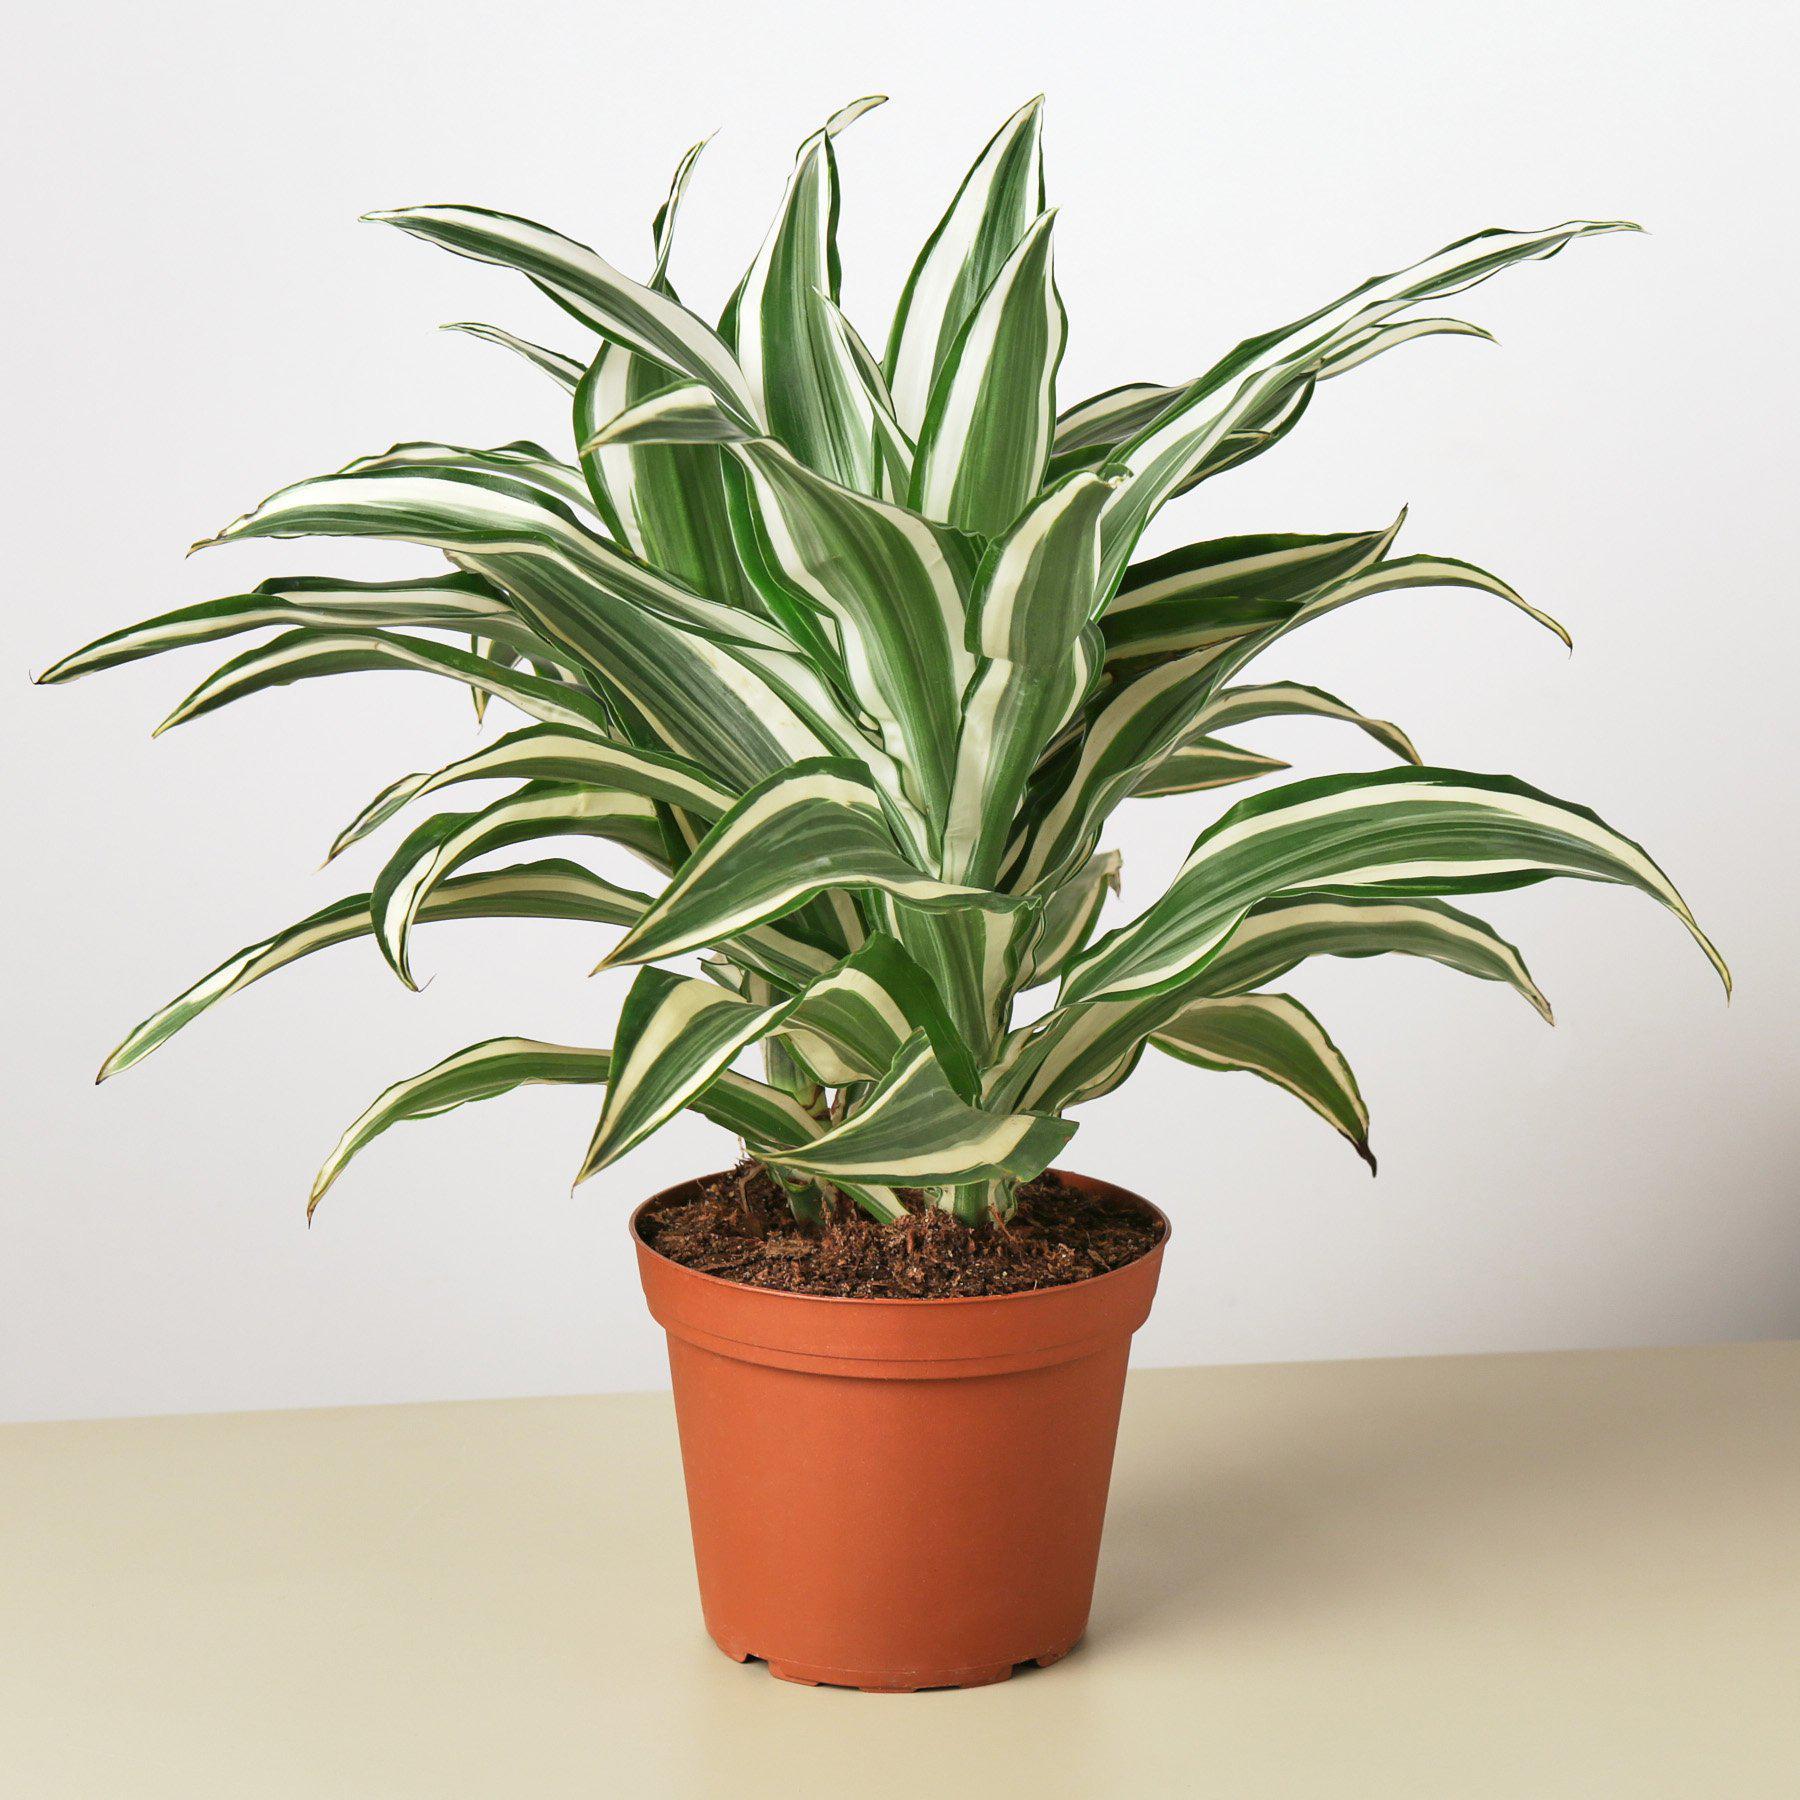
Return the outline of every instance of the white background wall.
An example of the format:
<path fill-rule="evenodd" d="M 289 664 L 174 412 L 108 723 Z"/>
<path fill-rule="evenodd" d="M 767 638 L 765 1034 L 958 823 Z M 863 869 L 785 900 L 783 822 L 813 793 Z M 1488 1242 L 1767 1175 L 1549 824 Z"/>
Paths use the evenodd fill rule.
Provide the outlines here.
<path fill-rule="evenodd" d="M 469 316 L 578 344 L 524 284 L 355 221 L 370 206 L 464 199 L 539 216 L 638 268 L 670 164 L 694 136 L 718 127 L 685 213 L 675 275 L 691 299 L 716 307 L 760 238 L 794 144 L 840 102 L 876 88 L 895 99 L 843 142 L 847 301 L 874 337 L 915 247 L 988 130 L 1043 88 L 1071 338 L 1064 393 L 1195 372 L 1222 347 L 1473 228 L 1625 214 L 1653 235 L 1588 243 L 1467 297 L 1504 348 L 1443 340 L 1410 348 L 1328 389 L 1288 445 L 1167 514 L 1158 544 L 1242 530 L 1367 528 L 1412 503 L 1407 543 L 1492 566 L 1574 627 L 1575 659 L 1499 604 L 1446 592 L 1391 597 L 1339 616 L 1266 665 L 1408 725 L 1431 760 L 1512 772 L 1594 806 L 1663 859 L 1737 968 L 1731 1008 L 1676 923 L 1635 895 L 1550 886 L 1487 907 L 1522 943 L 1562 1022 L 1551 1033 L 1513 996 L 1424 965 L 1323 964 L 1294 979 L 1355 1060 L 1374 1110 L 1379 1181 L 1292 1101 L 1253 1082 L 1155 1065 L 1086 1121 L 1069 1160 L 1158 1198 L 1177 1226 L 1144 1361 L 1187 1362 L 1622 1344 L 1792 1334 L 1800 1322 L 1795 1146 L 1793 426 L 1792 13 L 1776 5 L 1541 4 L 975 5 L 359 4 L 64 6 L 22 16 L 3 129 L 13 275 L 5 290 L 10 695 L 5 730 L 7 1140 L 0 1178 L 0 1416 L 38 1417 L 623 1388 L 661 1382 L 661 1348 L 636 1295 L 623 1221 L 636 1198 L 730 1154 L 712 1127 L 675 1128 L 570 1198 L 593 1097 L 542 1090 L 397 1133 L 367 1155 L 305 1231 L 306 1180 L 339 1127 L 391 1078 L 502 1030 L 604 1043 L 624 978 L 585 980 L 595 936 L 567 925 L 464 926 L 420 933 L 429 992 L 408 996 L 366 945 L 334 952 L 235 1001 L 98 1094 L 90 1073 L 125 1027 L 230 950 L 361 882 L 375 862 L 310 873 L 335 828 L 381 783 L 471 744 L 463 696 L 430 682 L 370 676 L 267 695 L 149 744 L 148 728 L 210 665 L 205 652 L 36 692 L 25 675 L 101 629 L 278 573 L 413 566 L 355 547 L 245 546 L 183 563 L 183 546 L 280 484 L 407 436 L 479 443 L 565 430 L 550 389 L 502 353 L 430 329 Z M 1123 816 L 1128 901 L 1142 905 L 1213 809 L 1197 799 Z M 1362 739 L 1302 723 L 1254 736 L 1313 772 L 1368 764 Z"/>

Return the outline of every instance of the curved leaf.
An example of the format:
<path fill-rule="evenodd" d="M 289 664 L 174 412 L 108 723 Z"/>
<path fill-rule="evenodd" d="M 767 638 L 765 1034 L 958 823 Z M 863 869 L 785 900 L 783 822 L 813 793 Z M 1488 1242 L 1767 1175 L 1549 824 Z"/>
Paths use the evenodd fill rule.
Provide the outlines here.
<path fill-rule="evenodd" d="M 665 293 L 630 280 L 588 248 L 545 227 L 512 215 L 466 206 L 427 206 L 366 214 L 368 221 L 389 224 L 456 254 L 518 270 L 561 307 L 607 339 L 693 379 L 704 381 L 750 422 L 756 422 L 755 400 L 734 357 L 712 329 Z"/>
<path fill-rule="evenodd" d="M 1054 283 L 1051 252 L 1054 212 L 1046 212 L 1029 228 L 962 327 L 942 361 L 919 434 L 910 501 L 915 510 L 969 532 L 992 537 L 1008 529 L 1041 487 L 1055 427 L 1054 389 L 1066 337 L 1066 317 Z"/>
<path fill-rule="evenodd" d="M 472 858 L 512 844 L 554 835 L 586 835 L 620 843 L 654 866 L 661 863 L 663 843 L 654 805 L 638 795 L 589 789 L 564 783 L 536 782 L 475 812 L 439 814 L 423 822 L 407 837 L 380 872 L 372 890 L 371 907 L 377 941 L 385 957 L 407 987 L 417 988 L 409 966 L 409 934 L 425 900 L 444 878 Z"/>
<path fill-rule="evenodd" d="M 968 636 L 981 659 L 966 690 L 939 868 L 947 878 L 993 884 L 1026 786 L 1046 747 L 1073 715 L 1100 670 L 1100 642 L 1087 623 L 1097 594 L 1099 525 L 1112 484 L 1085 472 L 1063 482 L 1040 499 L 984 559 L 977 575 Z"/>
<path fill-rule="evenodd" d="M 410 802 L 449 785 L 470 780 L 509 779 L 571 783 L 628 793 L 672 805 L 706 818 L 715 818 L 729 807 L 734 796 L 684 759 L 622 745 L 563 726 L 538 726 L 515 732 L 434 772 L 410 774 L 387 786 L 333 841 L 327 862 L 378 828 Z"/>
<path fill-rule="evenodd" d="M 575 359 L 524 339 L 493 325 L 471 321 L 458 321 L 445 324 L 442 329 L 467 335 L 505 348 L 520 356 L 547 375 L 568 393 L 573 393 L 583 373 L 583 365 Z"/>
<path fill-rule="evenodd" d="M 1594 814 L 1509 778 L 1433 768 L 1399 769 L 1298 782 L 1239 803 L 1199 838 L 1167 892 L 1140 917 L 1103 940 L 1071 966 L 1062 1003 L 1153 993 L 1174 987 L 1202 966 L 1251 905 L 1284 891 L 1317 888 L 1393 896 L 1445 895 L 1499 890 L 1562 875 L 1634 886 L 1677 914 L 1730 989 L 1727 968 L 1668 879 L 1638 846 L 1615 832 Z"/>
<path fill-rule="evenodd" d="M 876 493 L 880 465 L 861 379 L 841 355 L 839 332 L 831 311 L 840 296 L 836 235 L 838 188 L 833 136 L 881 99 L 872 97 L 843 110 L 802 144 L 773 226 L 732 300 L 722 332 L 735 351 L 767 429 L 808 469 L 857 492 Z"/>
<path fill-rule="evenodd" d="M 951 1186 L 997 1180 L 1025 1180 L 1043 1171 L 1075 1132 L 1074 1122 L 1026 1113 L 995 1113 L 971 1107 L 957 1095 L 922 1031 L 909 1041 L 854 1115 L 797 1149 L 751 1144 L 757 1155 L 786 1169 L 828 1180 L 883 1186 Z"/>
<path fill-rule="evenodd" d="M 60 659 L 35 678 L 39 684 L 56 684 L 146 657 L 264 628 L 345 627 L 444 629 L 479 633 L 516 651 L 547 653 L 547 647 L 524 626 L 501 591 L 469 573 L 397 582 L 361 583 L 325 578 L 272 578 L 246 593 L 176 609 L 106 635 Z"/>
<path fill-rule="evenodd" d="M 613 1053 L 603 1049 L 584 1049 L 522 1038 L 495 1038 L 461 1050 L 427 1070 L 391 1086 L 343 1133 L 315 1180 L 308 1204 L 308 1218 L 349 1161 L 375 1138 L 397 1123 L 439 1115 L 465 1103 L 488 1099 L 531 1083 L 601 1084 L 609 1080 Z M 739 1135 L 774 1145 L 799 1142 L 817 1129 L 807 1113 L 782 1093 L 744 1076 L 727 1072 L 692 1103 L 696 1111 Z"/>
<path fill-rule="evenodd" d="M 1480 919 L 1433 899 L 1372 898 L 1305 893 L 1258 902 L 1228 936 L 1201 973 L 1200 986 L 1207 995 L 1226 996 L 1263 986 L 1315 955 L 1359 957 L 1394 953 L 1424 957 L 1476 978 L 1504 983 L 1520 993 L 1547 1022 L 1554 1022 L 1550 1004 L 1532 979 L 1518 951 Z"/>
<path fill-rule="evenodd" d="M 605 734 L 610 729 L 607 711 L 583 689 L 537 676 L 446 644 L 374 630 L 349 631 L 303 628 L 286 633 L 227 662 L 200 684 L 157 726 L 154 736 L 246 696 L 314 677 L 360 672 L 413 671 L 449 677 L 508 702 L 538 721 Z"/>
<path fill-rule="evenodd" d="M 1020 108 L 989 141 L 961 183 L 948 209 L 928 238 L 905 283 L 890 334 L 885 363 L 899 424 L 912 437 L 919 432 L 938 373 L 956 336 L 1033 219 L 1044 210 L 1041 134 L 1041 95 Z"/>
<path fill-rule="evenodd" d="M 1256 995 L 1196 1001 L 1149 1041 L 1167 1053 L 1204 1069 L 1251 1072 L 1295 1095 L 1342 1134 L 1375 1173 L 1377 1164 L 1368 1144 L 1369 1115 L 1351 1068 L 1315 1016 L 1289 995 Z"/>
<path fill-rule="evenodd" d="M 547 860 L 451 878 L 428 895 L 419 908 L 419 921 L 480 918 L 551 918 L 623 926 L 637 919 L 648 898 L 617 886 L 571 861 Z M 342 898 L 293 925 L 239 951 L 133 1029 L 104 1062 L 97 1078 L 101 1082 L 142 1060 L 209 1007 L 308 955 L 374 933 L 368 893 Z"/>
<path fill-rule="evenodd" d="M 1109 511 L 1105 555 L 1105 576 L 1115 583 L 1150 517 L 1204 464 L 1228 434 L 1281 408 L 1286 398 L 1368 344 L 1370 333 L 1415 304 L 1460 292 L 1515 263 L 1552 257 L 1577 238 L 1637 228 L 1621 221 L 1571 221 L 1541 231 L 1483 231 L 1454 242 L 1432 256 L 1399 271 L 1374 277 L 1300 320 L 1244 342 L 1186 388 L 1160 416 L 1116 448 L 1114 455 L 1134 476 L 1115 496 Z"/>
<path fill-rule="evenodd" d="M 901 854 L 868 774 L 856 765 L 829 759 L 797 764 L 750 791 L 719 820 L 633 930 L 612 949 L 603 966 L 645 962 L 702 947 L 782 915 L 832 889 L 874 888 L 924 907 L 975 907 L 1006 912 L 1019 904 L 996 894 L 937 881 L 921 871 Z"/>

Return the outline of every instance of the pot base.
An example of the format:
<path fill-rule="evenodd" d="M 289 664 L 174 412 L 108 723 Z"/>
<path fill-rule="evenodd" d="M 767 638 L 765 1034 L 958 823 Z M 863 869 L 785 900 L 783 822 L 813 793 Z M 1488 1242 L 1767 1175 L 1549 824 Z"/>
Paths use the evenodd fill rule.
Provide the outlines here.
<path fill-rule="evenodd" d="M 1065 1658 L 1076 1645 L 1072 1643 L 1017 1662 L 942 1670 L 856 1671 L 809 1665 L 778 1658 L 761 1658 L 751 1651 L 738 1649 L 717 1637 L 712 1641 L 735 1662 L 764 1661 L 772 1677 L 795 1684 L 811 1686 L 829 1685 L 869 1692 L 907 1693 L 930 1689 L 971 1688 L 994 1684 L 1010 1679 L 1016 1668 L 1031 1665 L 1044 1668 Z"/>

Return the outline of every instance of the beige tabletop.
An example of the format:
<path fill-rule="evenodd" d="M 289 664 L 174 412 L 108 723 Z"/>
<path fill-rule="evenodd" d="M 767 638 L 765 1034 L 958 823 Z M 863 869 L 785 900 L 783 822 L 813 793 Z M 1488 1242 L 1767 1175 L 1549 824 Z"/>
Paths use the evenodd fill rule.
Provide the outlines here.
<path fill-rule="evenodd" d="M 1795 1800 L 1800 1782 L 1800 1344 L 1231 1368 L 1138 1374 L 1130 1383 L 1092 1631 L 1068 1661 L 984 1690 L 893 1696 L 788 1686 L 714 1651 L 699 1627 L 671 1414 L 664 1395 L 534 1400 L 11 1427 L 0 1432 L 0 1794 L 24 1800 L 206 1800 L 837 1796 L 1379 1796 L 1381 1800 Z"/>

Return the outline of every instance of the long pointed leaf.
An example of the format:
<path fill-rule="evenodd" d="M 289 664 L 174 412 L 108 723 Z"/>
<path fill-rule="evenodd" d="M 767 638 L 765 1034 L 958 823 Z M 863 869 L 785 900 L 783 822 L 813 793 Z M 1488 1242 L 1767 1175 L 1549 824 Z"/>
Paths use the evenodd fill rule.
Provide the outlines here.
<path fill-rule="evenodd" d="M 604 1084 L 610 1077 L 613 1053 L 603 1049 L 586 1049 L 521 1038 L 496 1038 L 472 1045 L 417 1075 L 392 1085 L 343 1133 L 315 1180 L 307 1209 L 309 1216 L 345 1167 L 368 1143 L 397 1123 L 440 1115 L 463 1104 L 495 1097 L 531 1083 Z M 806 1112 L 777 1090 L 743 1076 L 727 1072 L 693 1103 L 696 1111 L 739 1135 L 774 1145 L 800 1142 L 816 1129 Z"/>
<path fill-rule="evenodd" d="M 1047 493 L 987 555 L 977 575 L 969 635 L 981 659 L 962 702 L 963 713 L 940 864 L 946 878 L 993 885 L 1027 784 L 1045 749 L 1075 712 L 1100 669 L 1101 645 L 1088 623 L 1096 595 L 1100 522 L 1112 484 L 1084 472 Z"/>
<path fill-rule="evenodd" d="M 1676 890 L 1639 846 L 1620 836 L 1594 814 L 1509 778 L 1442 769 L 1400 769 L 1298 782 L 1240 803 L 1199 838 L 1166 894 L 1136 920 L 1105 938 L 1073 965 L 1063 991 L 1064 1004 L 1172 989 L 1203 964 L 1251 905 L 1285 890 L 1318 888 L 1383 895 L 1442 895 L 1494 891 L 1559 875 L 1630 885 L 1658 900 L 1684 923 L 1729 988 L 1729 972 Z"/>
<path fill-rule="evenodd" d="M 416 988 L 409 962 L 410 930 L 432 890 L 464 862 L 509 845 L 553 835 L 593 836 L 620 843 L 654 866 L 661 861 L 662 842 L 654 804 L 638 795 L 583 788 L 564 783 L 538 781 L 475 812 L 439 814 L 423 822 L 404 840 L 377 877 L 370 899 L 376 937 L 384 956 L 407 987 Z"/>
<path fill-rule="evenodd" d="M 1536 232 L 1484 231 L 1457 241 L 1409 268 L 1370 279 L 1337 300 L 1287 326 L 1245 341 L 1194 382 L 1155 420 L 1117 448 L 1113 457 L 1130 469 L 1134 478 L 1113 498 L 1107 527 L 1106 574 L 1115 583 L 1148 521 L 1167 498 L 1177 493 L 1227 434 L 1281 407 L 1286 396 L 1322 375 L 1335 359 L 1365 347 L 1369 334 L 1412 305 L 1463 291 L 1514 263 L 1551 257 L 1579 237 L 1636 228 L 1619 221 L 1573 221 Z"/>
<path fill-rule="evenodd" d="M 438 886 L 420 905 L 419 921 L 506 917 L 560 919 L 625 926 L 639 917 L 648 897 L 617 886 L 571 861 L 549 859 L 507 868 L 454 877 Z M 342 898 L 293 925 L 239 951 L 133 1029 L 102 1065 L 98 1078 L 102 1081 L 136 1064 L 211 1006 L 308 955 L 374 933 L 369 893 Z"/>
<path fill-rule="evenodd" d="M 985 146 L 925 244 L 904 286 L 890 335 L 885 364 L 900 426 L 915 438 L 922 424 L 936 376 L 958 332 L 1033 219 L 1044 210 L 1040 96 L 1019 109 Z"/>
<path fill-rule="evenodd" d="M 910 1040 L 856 1114 L 795 1151 L 752 1145 L 759 1155 L 788 1169 L 829 1180 L 888 1186 L 946 1186 L 1005 1179 L 1026 1180 L 1046 1168 L 1076 1130 L 1073 1122 L 1024 1113 L 994 1113 L 971 1107 L 956 1094 L 922 1032 Z"/>
<path fill-rule="evenodd" d="M 1196 1066 L 1213 1070 L 1250 1072 L 1289 1091 L 1341 1133 L 1375 1173 L 1376 1163 L 1368 1142 L 1369 1114 L 1350 1066 L 1317 1019 L 1297 1001 L 1286 995 L 1249 995 L 1237 998 L 1200 1000 L 1187 1008 L 1149 1041 L 1159 1049 Z"/>
<path fill-rule="evenodd" d="M 1054 386 L 1066 339 L 1066 319 L 1052 273 L 1051 241 L 1054 213 L 1046 213 L 1027 231 L 957 335 L 941 365 L 919 435 L 911 498 L 913 508 L 962 530 L 994 537 L 1009 527 L 1042 484 L 1055 426 Z"/>
<path fill-rule="evenodd" d="M 757 422 L 754 398 L 730 350 L 707 325 L 666 294 L 631 280 L 588 248 L 545 227 L 512 215 L 464 206 L 427 206 L 367 214 L 369 221 L 388 224 L 459 255 L 518 270 L 558 304 L 602 336 L 690 378 L 709 383 L 726 403 L 741 410 L 748 422 Z"/>
<path fill-rule="evenodd" d="M 879 463 L 862 384 L 840 354 L 837 327 L 831 312 L 840 295 L 836 231 L 839 196 L 833 136 L 878 101 L 878 96 L 845 109 L 802 144 L 773 226 L 733 299 L 724 328 L 770 432 L 803 464 L 840 485 L 862 492 L 877 492 Z"/>
<path fill-rule="evenodd" d="M 450 785 L 470 780 L 503 779 L 572 783 L 619 791 L 674 805 L 705 818 L 717 818 L 736 798 L 683 759 L 605 741 L 591 734 L 557 726 L 539 726 L 515 732 L 436 771 L 408 775 L 386 787 L 333 841 L 328 861 L 388 821 L 407 804 Z"/>
<path fill-rule="evenodd" d="M 186 696 L 156 728 L 156 735 L 249 695 L 310 678 L 347 673 L 409 671 L 448 677 L 507 701 L 538 721 L 604 734 L 610 729 L 606 710 L 583 689 L 537 676 L 444 644 L 378 631 L 334 631 L 305 628 L 291 631 L 224 664 Z"/>
<path fill-rule="evenodd" d="M 721 818 L 644 917 L 607 958 L 608 966 L 655 960 L 706 945 L 782 915 L 833 888 L 873 888 L 925 907 L 975 906 L 1006 910 L 1017 904 L 1000 896 L 935 880 L 907 861 L 898 847 L 868 775 L 855 764 L 820 760 L 799 764 L 750 791 Z"/>
<path fill-rule="evenodd" d="M 1225 939 L 1202 973 L 1199 986 L 1206 995 L 1226 996 L 1258 988 L 1286 974 L 1306 958 L 1318 955 L 1353 957 L 1400 954 L 1423 957 L 1479 979 L 1501 982 L 1521 994 L 1547 1022 L 1554 1022 L 1550 1004 L 1531 977 L 1518 950 L 1478 918 L 1433 899 L 1373 898 L 1306 893 L 1259 902 Z"/>

